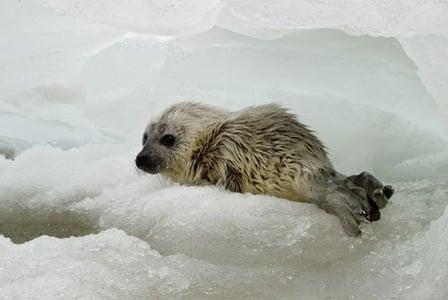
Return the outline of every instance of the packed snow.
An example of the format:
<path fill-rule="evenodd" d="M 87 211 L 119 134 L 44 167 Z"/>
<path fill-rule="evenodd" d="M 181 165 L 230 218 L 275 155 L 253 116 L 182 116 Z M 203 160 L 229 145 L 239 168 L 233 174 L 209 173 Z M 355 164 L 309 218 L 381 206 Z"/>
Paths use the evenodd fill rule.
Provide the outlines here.
<path fill-rule="evenodd" d="M 0 2 L 0 243 L 0 299 L 435 299 L 448 298 L 448 87 L 448 3 L 444 1 L 278 1 L 252 0 L 180 1 L 5 0 Z M 167 182 L 161 177 L 139 173 L 132 162 L 139 150 L 142 132 L 149 118 L 173 102 L 191 99 L 232 110 L 273 101 L 289 108 L 323 140 L 337 169 L 349 175 L 367 170 L 397 189 L 379 222 L 363 225 L 361 238 L 346 237 L 337 219 L 312 205 L 264 196 L 232 193 L 217 187 L 186 187 Z"/>

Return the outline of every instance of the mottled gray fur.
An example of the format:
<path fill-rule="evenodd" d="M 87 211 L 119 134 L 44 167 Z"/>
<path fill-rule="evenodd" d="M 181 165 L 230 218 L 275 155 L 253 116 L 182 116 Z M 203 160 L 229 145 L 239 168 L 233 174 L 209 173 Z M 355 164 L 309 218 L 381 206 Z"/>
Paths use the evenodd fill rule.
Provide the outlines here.
<path fill-rule="evenodd" d="M 382 208 L 393 193 L 393 187 L 387 186 L 391 192 L 383 192 L 384 186 L 373 176 L 365 172 L 359 175 L 347 177 L 337 173 L 329 160 L 324 146 L 311 130 L 297 120 L 294 115 L 278 105 L 273 104 L 251 107 L 235 112 L 229 112 L 218 108 L 190 102 L 183 102 L 171 106 L 149 124 L 145 131 L 142 150 L 135 160 L 138 168 L 153 174 L 158 173 L 178 183 L 193 185 L 219 185 L 235 192 L 259 194 L 266 194 L 295 201 L 312 202 L 328 212 L 338 216 L 346 233 L 352 236 L 360 235 L 359 224 L 379 219 L 378 207 Z"/>

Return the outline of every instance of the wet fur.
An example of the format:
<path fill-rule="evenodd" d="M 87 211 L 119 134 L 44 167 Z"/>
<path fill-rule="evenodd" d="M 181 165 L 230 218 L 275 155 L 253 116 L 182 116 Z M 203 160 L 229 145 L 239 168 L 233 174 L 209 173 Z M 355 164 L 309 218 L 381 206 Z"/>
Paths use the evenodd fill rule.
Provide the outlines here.
<path fill-rule="evenodd" d="M 229 112 L 213 107 L 191 102 L 183 102 L 170 107 L 149 124 L 145 132 L 148 137 L 140 154 L 147 159 L 145 164 L 137 163 L 140 168 L 151 173 L 158 173 L 178 183 L 196 185 L 220 185 L 234 192 L 260 194 L 265 194 L 295 201 L 312 202 L 331 214 L 338 216 L 346 233 L 352 237 L 360 234 L 359 224 L 379 219 L 379 206 L 383 207 L 392 194 L 382 193 L 384 187 L 376 178 L 366 172 L 349 177 L 337 173 L 329 160 L 324 146 L 314 133 L 296 119 L 294 115 L 278 105 L 272 104 L 250 107 L 237 112 Z M 176 136 L 176 143 L 171 148 L 159 144 L 160 137 L 168 133 Z M 381 205 L 375 204 L 376 199 Z"/>

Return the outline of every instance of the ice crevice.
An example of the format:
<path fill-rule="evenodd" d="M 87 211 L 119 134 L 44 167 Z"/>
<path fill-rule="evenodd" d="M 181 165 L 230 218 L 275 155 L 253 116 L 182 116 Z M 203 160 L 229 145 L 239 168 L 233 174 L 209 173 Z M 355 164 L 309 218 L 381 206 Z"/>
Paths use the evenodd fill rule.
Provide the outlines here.
<path fill-rule="evenodd" d="M 422 2 L 417 0 L 401 2 L 392 4 L 385 0 L 378 0 L 361 3 L 357 1 L 340 2 L 322 1 L 314 3 L 306 2 L 291 2 L 284 0 L 274 4 L 266 0 L 260 1 L 251 0 L 237 1 L 232 0 L 187 2 L 177 0 L 127 3 L 115 0 L 114 5 L 102 5 L 101 1 L 96 5 L 90 5 L 89 1 L 64 1 L 42 0 L 37 2 L 46 7 L 68 15 L 113 25 L 122 30 L 160 35 L 188 36 L 204 32 L 215 26 L 248 36 L 264 39 L 279 38 L 292 31 L 307 29 L 338 29 L 353 36 L 394 37 L 399 41 L 407 54 L 416 64 L 424 82 L 440 107 L 448 114 L 448 104 L 444 99 L 447 92 L 444 82 L 436 79 L 447 77 L 446 53 L 442 50 L 448 41 L 448 21 L 446 17 L 448 6 L 445 1 Z"/>

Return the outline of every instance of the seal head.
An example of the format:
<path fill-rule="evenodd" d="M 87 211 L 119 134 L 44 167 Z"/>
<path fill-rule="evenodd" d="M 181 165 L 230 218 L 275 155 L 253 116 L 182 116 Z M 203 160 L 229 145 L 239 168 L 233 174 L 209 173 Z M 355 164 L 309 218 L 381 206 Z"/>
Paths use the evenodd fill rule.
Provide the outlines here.
<path fill-rule="evenodd" d="M 141 151 L 137 156 L 135 160 L 136 166 L 145 172 L 153 174 L 170 172 L 170 170 L 179 168 L 179 163 L 184 160 L 187 153 L 188 153 L 195 136 L 208 124 L 224 118 L 227 114 L 223 111 L 218 109 L 211 109 L 209 107 L 192 102 L 182 102 L 171 106 L 161 114 L 152 120 L 146 128 L 142 138 L 143 147 Z"/>

